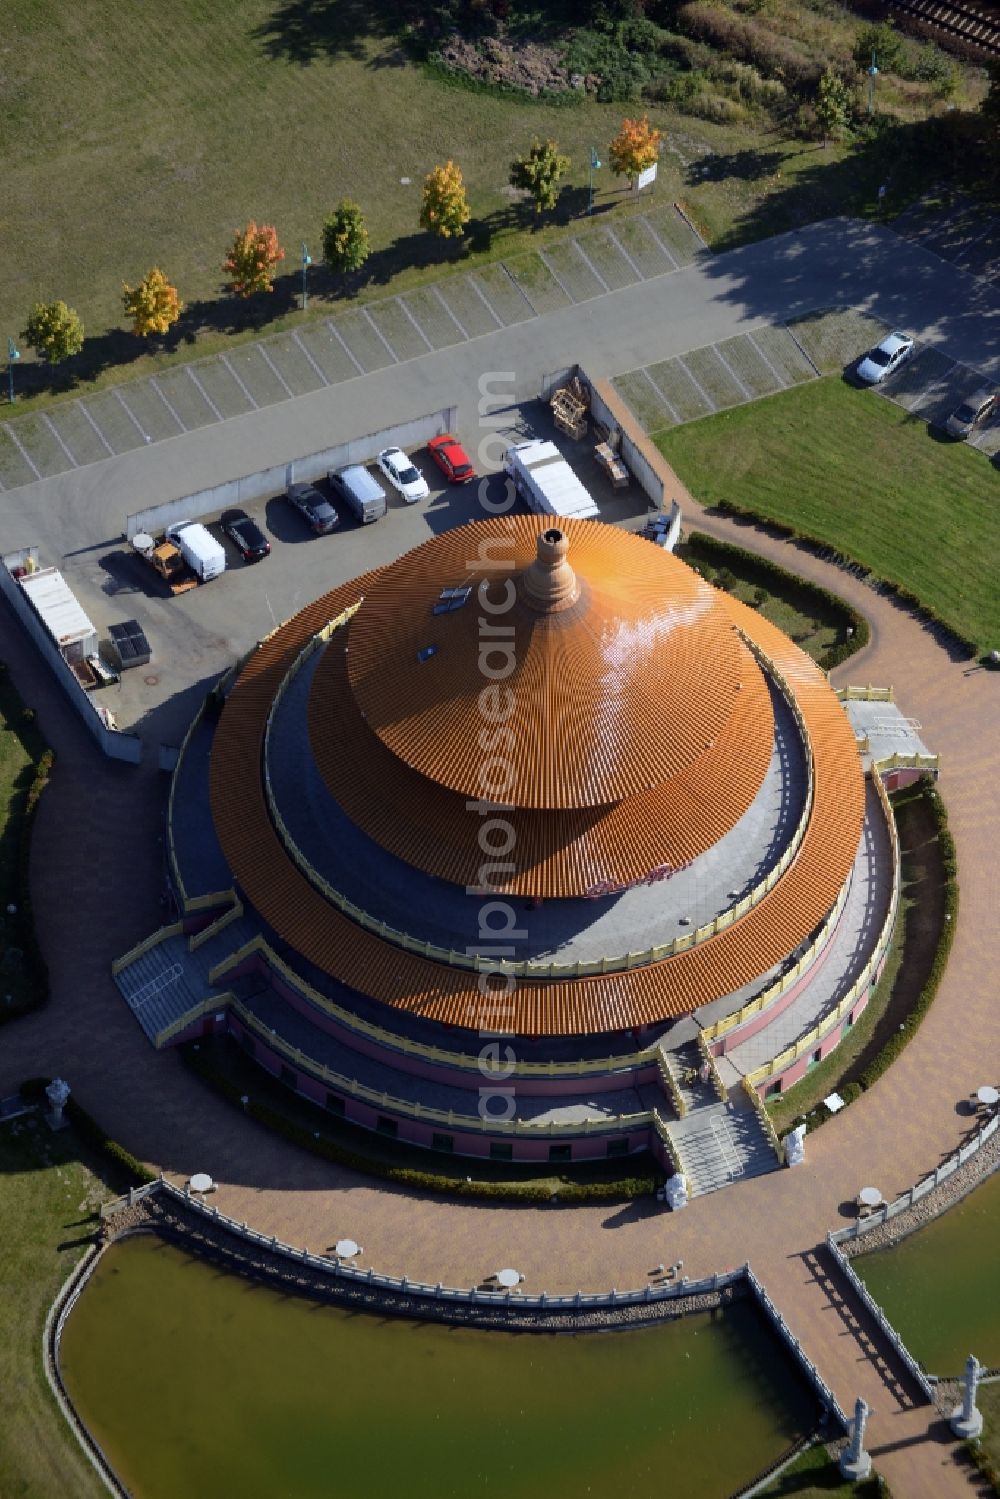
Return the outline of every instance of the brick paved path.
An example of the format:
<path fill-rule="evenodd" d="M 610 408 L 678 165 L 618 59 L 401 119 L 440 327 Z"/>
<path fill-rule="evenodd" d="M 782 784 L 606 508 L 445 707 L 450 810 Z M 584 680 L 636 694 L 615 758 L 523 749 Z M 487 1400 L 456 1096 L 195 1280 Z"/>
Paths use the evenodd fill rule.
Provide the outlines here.
<path fill-rule="evenodd" d="M 816 1247 L 845 1214 L 861 1183 L 873 1182 L 891 1199 L 955 1149 L 964 1128 L 957 1105 L 997 1070 L 993 978 L 999 963 L 993 851 L 1000 846 L 1000 809 L 993 780 L 1000 734 L 1000 677 L 959 662 L 907 611 L 789 543 L 773 541 L 744 526 L 704 515 L 689 501 L 688 522 L 752 547 L 849 598 L 872 621 L 872 643 L 837 674 L 841 681 L 894 683 L 902 710 L 920 719 L 927 745 L 943 757 L 941 784 L 957 845 L 962 893 L 961 914 L 948 973 L 918 1036 L 878 1086 L 809 1138 L 807 1165 L 733 1186 L 673 1217 L 650 1203 L 572 1208 L 474 1205 L 422 1199 L 303 1154 L 245 1120 L 189 1076 L 174 1055 L 152 1052 L 110 982 L 109 961 L 161 922 L 161 813 L 166 780 L 145 766 L 136 771 L 101 760 L 20 631 L 4 616 L 2 653 L 59 757 L 54 780 L 41 805 L 33 847 L 32 876 L 40 939 L 51 965 L 53 1000 L 46 1010 L 0 1030 L 0 1093 L 39 1073 L 66 1075 L 82 1103 L 137 1154 L 179 1179 L 205 1168 L 220 1182 L 219 1207 L 289 1241 L 320 1249 L 347 1232 L 365 1244 L 367 1262 L 384 1271 L 466 1286 L 506 1262 L 520 1266 L 532 1291 L 641 1285 L 650 1266 L 682 1257 L 692 1278 L 749 1260 L 847 1410 L 862 1392 L 875 1412 L 869 1428 L 870 1450 L 895 1491 L 909 1499 L 971 1492 L 927 1406 L 917 1408 L 890 1364 L 874 1363 L 817 1275 Z"/>

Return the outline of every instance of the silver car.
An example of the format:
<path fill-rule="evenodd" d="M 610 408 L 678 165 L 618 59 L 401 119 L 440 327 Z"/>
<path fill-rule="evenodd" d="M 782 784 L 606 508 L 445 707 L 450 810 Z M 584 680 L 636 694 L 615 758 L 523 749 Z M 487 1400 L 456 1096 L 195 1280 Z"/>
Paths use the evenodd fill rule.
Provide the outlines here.
<path fill-rule="evenodd" d="M 974 392 L 955 409 L 945 422 L 945 431 L 951 436 L 961 439 L 967 438 L 976 426 L 983 424 L 992 417 L 1000 413 L 1000 389 L 985 384 Z"/>
<path fill-rule="evenodd" d="M 878 346 L 868 352 L 860 362 L 857 368 L 858 378 L 865 383 L 871 385 L 880 383 L 902 365 L 912 354 L 914 347 L 914 340 L 904 333 L 894 331 L 887 335 Z"/>

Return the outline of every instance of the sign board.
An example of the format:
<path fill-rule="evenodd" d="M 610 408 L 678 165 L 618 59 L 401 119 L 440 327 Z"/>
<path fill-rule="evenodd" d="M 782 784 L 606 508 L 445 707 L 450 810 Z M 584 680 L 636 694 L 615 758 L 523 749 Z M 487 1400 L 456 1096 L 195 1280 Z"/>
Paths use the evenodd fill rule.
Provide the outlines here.
<path fill-rule="evenodd" d="M 646 187 L 651 186 L 656 179 L 657 173 L 657 163 L 654 163 L 639 174 L 636 185 L 639 191 Z"/>

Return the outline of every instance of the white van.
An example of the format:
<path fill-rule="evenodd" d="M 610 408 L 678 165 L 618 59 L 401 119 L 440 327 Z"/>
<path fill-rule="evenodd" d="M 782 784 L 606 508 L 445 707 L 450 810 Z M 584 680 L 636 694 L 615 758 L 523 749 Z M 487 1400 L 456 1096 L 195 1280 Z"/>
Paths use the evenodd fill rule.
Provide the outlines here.
<path fill-rule="evenodd" d="M 187 565 L 203 583 L 209 581 L 222 574 L 226 566 L 225 552 L 221 545 L 201 523 L 179 523 L 167 528 L 167 537 L 174 541 Z"/>
<path fill-rule="evenodd" d="M 333 490 L 341 496 L 358 520 L 365 524 L 375 522 L 387 513 L 387 503 L 385 491 L 368 469 L 361 465 L 353 465 L 339 471 L 330 471 L 328 478 Z"/>

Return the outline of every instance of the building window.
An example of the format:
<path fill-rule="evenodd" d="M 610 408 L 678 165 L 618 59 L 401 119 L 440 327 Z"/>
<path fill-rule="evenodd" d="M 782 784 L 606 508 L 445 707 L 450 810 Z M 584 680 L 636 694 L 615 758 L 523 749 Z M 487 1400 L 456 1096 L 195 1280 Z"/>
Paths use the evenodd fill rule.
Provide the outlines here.
<path fill-rule="evenodd" d="M 551 1163 L 566 1162 L 572 1160 L 572 1147 L 568 1144 L 553 1144 L 549 1146 L 548 1158 Z"/>
<path fill-rule="evenodd" d="M 818 1064 L 822 1059 L 822 1053 L 821 1049 L 818 1049 L 811 1054 L 808 1065 L 807 1070 L 810 1070 Z"/>
<path fill-rule="evenodd" d="M 345 1104 L 343 1099 L 339 1095 L 329 1092 L 326 1094 L 326 1110 L 339 1117 L 343 1117 L 345 1113 Z"/>
<path fill-rule="evenodd" d="M 626 1138 L 608 1140 L 607 1144 L 606 1153 L 608 1157 L 618 1157 L 627 1155 L 629 1146 L 628 1141 Z"/>
<path fill-rule="evenodd" d="M 842 1037 L 845 1037 L 851 1030 L 854 1024 L 854 1019 L 853 1015 L 848 1015 L 844 1021 L 842 1029 Z"/>
<path fill-rule="evenodd" d="M 454 1136 L 450 1134 L 438 1133 L 432 1134 L 432 1148 L 441 1152 L 450 1153 L 454 1153 Z"/>
<path fill-rule="evenodd" d="M 782 1090 L 782 1079 L 769 1084 L 765 1091 L 765 1097 L 772 1097 L 780 1094 Z"/>
<path fill-rule="evenodd" d="M 295 1070 L 283 1063 L 280 1068 L 280 1078 L 282 1082 L 292 1089 L 296 1089 L 298 1079 Z"/>
<path fill-rule="evenodd" d="M 240 1033 L 240 1044 L 243 1050 L 251 1057 L 255 1057 L 255 1041 L 252 1035 L 246 1031 Z"/>
<path fill-rule="evenodd" d="M 513 1158 L 513 1147 L 511 1143 L 493 1141 L 490 1145 L 490 1159 L 500 1161 L 511 1161 Z"/>
<path fill-rule="evenodd" d="M 381 1133 L 389 1137 L 394 1138 L 398 1136 L 398 1125 L 396 1120 L 387 1116 L 378 1116 L 377 1125 L 377 1132 Z"/>

